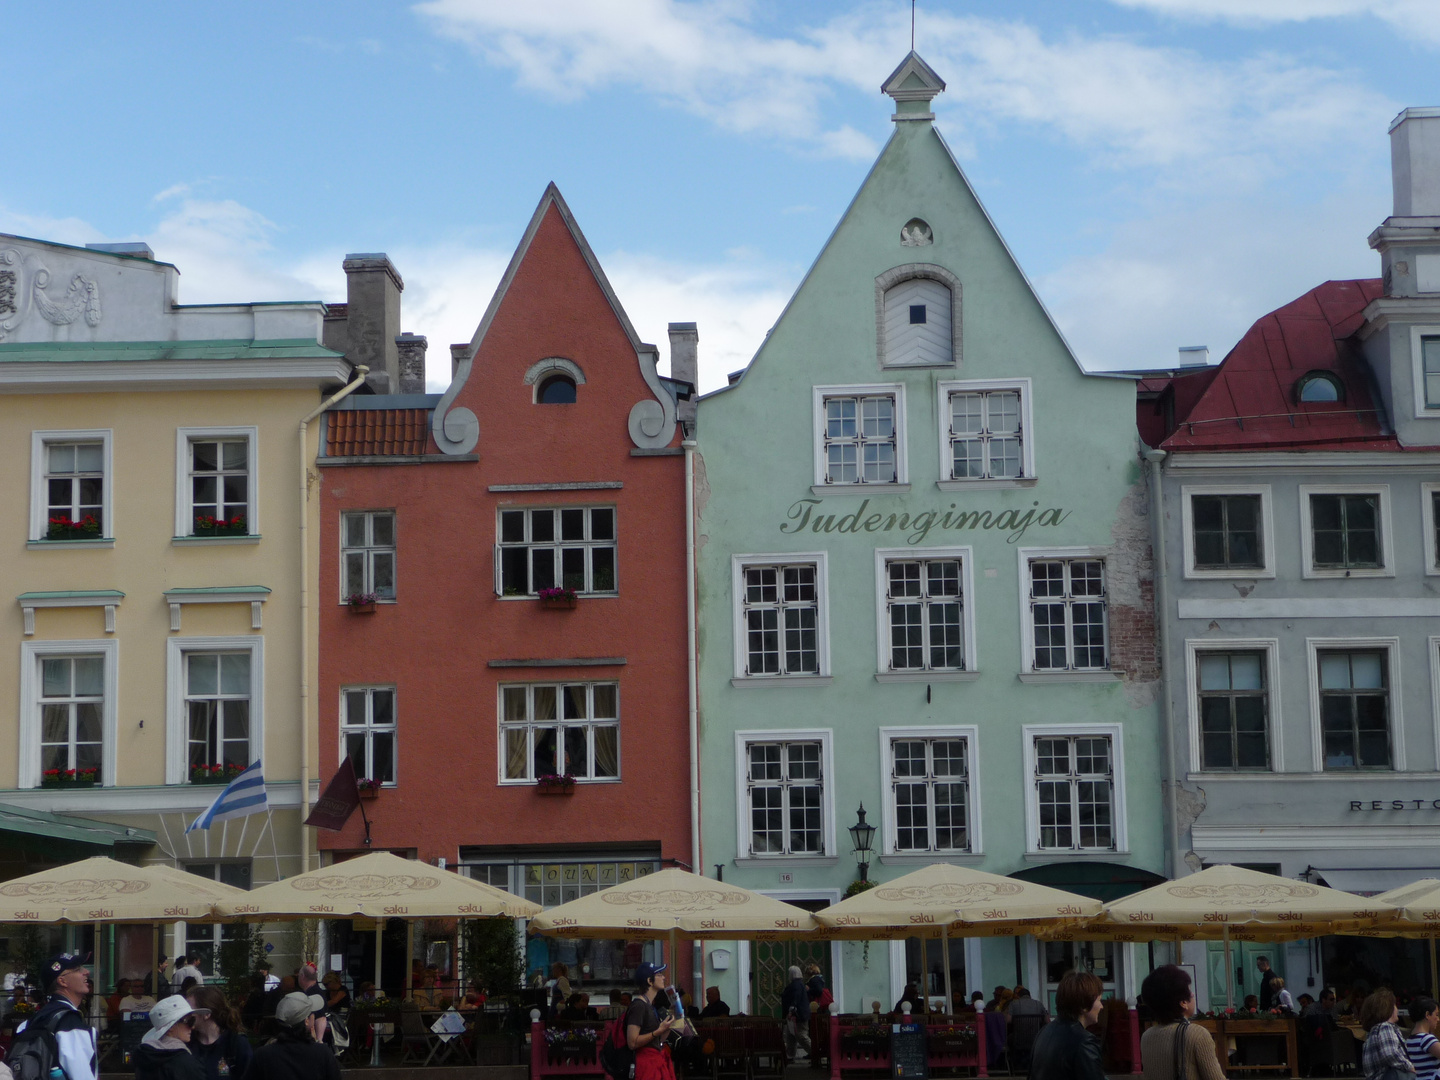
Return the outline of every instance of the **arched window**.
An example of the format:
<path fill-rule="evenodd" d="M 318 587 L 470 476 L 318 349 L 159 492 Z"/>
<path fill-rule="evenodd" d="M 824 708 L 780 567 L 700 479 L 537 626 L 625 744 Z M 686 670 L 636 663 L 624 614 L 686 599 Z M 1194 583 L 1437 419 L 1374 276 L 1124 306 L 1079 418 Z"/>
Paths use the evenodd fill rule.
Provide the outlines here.
<path fill-rule="evenodd" d="M 577 390 L 575 381 L 565 374 L 553 374 L 544 379 L 537 388 L 536 401 L 540 404 L 571 404 L 576 402 Z"/>
<path fill-rule="evenodd" d="M 885 366 L 953 366 L 956 362 L 959 350 L 959 280 L 942 268 L 925 264 L 911 264 L 894 268 L 877 278 L 877 348 L 881 364 Z"/>
<path fill-rule="evenodd" d="M 1295 395 L 1298 403 L 1316 403 L 1343 402 L 1345 398 L 1345 390 L 1343 382 L 1332 373 L 1320 371 L 1311 371 L 1302 376 L 1295 384 Z"/>

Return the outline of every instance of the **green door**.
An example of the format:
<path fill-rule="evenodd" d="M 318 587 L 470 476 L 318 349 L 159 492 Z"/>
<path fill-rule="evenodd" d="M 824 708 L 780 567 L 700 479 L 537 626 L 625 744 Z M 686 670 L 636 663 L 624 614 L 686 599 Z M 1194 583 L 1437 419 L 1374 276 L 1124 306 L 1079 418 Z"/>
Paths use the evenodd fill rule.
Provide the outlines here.
<path fill-rule="evenodd" d="M 1247 995 L 1259 995 L 1260 973 L 1256 965 L 1257 959 L 1262 956 L 1268 958 L 1277 975 L 1284 977 L 1284 946 L 1231 942 L 1231 961 L 1236 970 L 1232 973 L 1234 998 L 1233 1005 L 1239 1008 Z M 1226 980 L 1223 942 L 1207 942 L 1207 967 L 1211 1008 L 1221 1007 L 1225 1004 Z"/>
<path fill-rule="evenodd" d="M 788 968 L 797 965 L 803 972 L 812 961 L 819 966 L 826 985 L 834 993 L 830 942 L 799 941 L 789 938 L 777 940 L 753 942 L 751 953 L 752 1013 L 758 1016 L 780 1016 L 780 996 L 789 981 Z M 809 911 L 817 911 L 829 906 L 834 901 L 787 899 L 786 902 Z"/>

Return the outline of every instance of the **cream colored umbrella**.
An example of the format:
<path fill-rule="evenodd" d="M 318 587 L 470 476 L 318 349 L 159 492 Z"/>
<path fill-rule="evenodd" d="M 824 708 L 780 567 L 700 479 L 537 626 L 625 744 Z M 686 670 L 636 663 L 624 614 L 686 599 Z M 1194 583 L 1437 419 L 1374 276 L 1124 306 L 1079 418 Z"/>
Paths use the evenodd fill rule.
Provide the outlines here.
<path fill-rule="evenodd" d="M 677 936 L 689 939 L 743 939 L 766 938 L 817 932 L 819 926 L 809 912 L 763 894 L 670 867 L 579 898 L 542 912 L 530 924 L 531 932 L 554 937 L 656 939 Z"/>
<path fill-rule="evenodd" d="M 857 894 L 818 912 L 815 917 L 833 936 L 851 939 L 878 940 L 912 937 L 941 938 L 947 1012 L 953 1012 L 954 1003 L 947 941 L 952 936 L 1010 936 L 1074 926 L 1100 913 L 1102 905 L 1097 901 L 1036 883 L 939 862 Z"/>
<path fill-rule="evenodd" d="M 1382 927 L 1372 933 L 1385 936 L 1421 937 L 1427 940 L 1432 981 L 1432 994 L 1440 993 L 1440 970 L 1437 971 L 1436 938 L 1440 933 L 1440 879 L 1425 878 L 1380 894 L 1373 899 L 1395 906 L 1397 911 Z"/>
<path fill-rule="evenodd" d="M 261 887 L 218 905 L 221 915 L 250 919 L 349 918 L 358 916 L 367 918 L 530 917 L 541 911 L 539 906 L 503 890 L 423 862 L 400 858 L 387 852 L 378 852 L 314 870 Z"/>
<path fill-rule="evenodd" d="M 0 883 L 0 923 L 105 923 L 213 920 L 219 904 L 241 902 L 250 895 L 243 890 L 164 865 L 133 866 L 104 857 L 95 857 Z"/>

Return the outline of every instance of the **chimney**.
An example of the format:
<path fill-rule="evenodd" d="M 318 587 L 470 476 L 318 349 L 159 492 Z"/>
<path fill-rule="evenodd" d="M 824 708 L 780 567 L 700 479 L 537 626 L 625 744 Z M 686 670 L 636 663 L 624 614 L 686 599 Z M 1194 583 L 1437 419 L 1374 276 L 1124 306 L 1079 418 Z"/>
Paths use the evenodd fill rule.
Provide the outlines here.
<path fill-rule="evenodd" d="M 428 342 L 426 336 L 405 332 L 396 337 L 395 342 L 398 358 L 399 383 L 398 394 L 424 394 L 426 390 L 426 369 L 425 365 Z"/>
<path fill-rule="evenodd" d="M 1393 202 L 1393 215 L 1371 234 L 1368 242 L 1382 255 L 1382 275 L 1387 296 L 1406 297 L 1440 293 L 1440 106 L 1404 109 L 1390 124 Z"/>
<path fill-rule="evenodd" d="M 471 345 L 468 343 L 457 343 L 450 346 L 452 365 L 451 377 L 453 379 L 458 368 L 459 363 L 466 359 Z"/>
<path fill-rule="evenodd" d="M 358 253 L 346 255 L 342 265 L 347 276 L 346 339 L 345 355 L 351 363 L 368 365 L 372 373 L 367 379 L 378 393 L 396 393 L 402 381 L 396 337 L 400 333 L 402 278 L 385 253 Z"/>
<path fill-rule="evenodd" d="M 694 322 L 682 323 L 670 323 L 668 327 L 670 346 L 670 376 L 672 380 L 689 384 L 689 394 L 677 401 L 677 416 L 684 428 L 685 437 L 694 438 L 697 413 L 698 379 L 698 329 Z"/>
<path fill-rule="evenodd" d="M 88 243 L 84 246 L 88 249 L 111 254 L 140 258 L 153 261 L 155 256 L 149 245 L 143 242 L 122 242 L 118 243 Z"/>
<path fill-rule="evenodd" d="M 1184 368 L 1203 367 L 1208 366 L 1208 346 L 1190 346 L 1186 347 L 1178 347 L 1179 367 Z"/>

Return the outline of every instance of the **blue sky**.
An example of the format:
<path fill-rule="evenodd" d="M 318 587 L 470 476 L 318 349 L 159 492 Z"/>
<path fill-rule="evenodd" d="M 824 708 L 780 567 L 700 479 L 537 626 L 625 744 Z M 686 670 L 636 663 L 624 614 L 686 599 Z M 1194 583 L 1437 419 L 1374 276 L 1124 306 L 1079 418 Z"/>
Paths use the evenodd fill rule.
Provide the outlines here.
<path fill-rule="evenodd" d="M 344 298 L 343 253 L 386 250 L 406 277 L 405 329 L 430 336 L 433 388 L 448 374 L 448 343 L 468 339 L 546 182 L 558 182 L 643 337 L 664 345 L 667 320 L 699 322 L 703 383 L 709 389 L 749 359 L 851 198 L 892 125 L 878 85 L 909 48 L 909 0 L 431 0 L 419 3 L 120 5 L 60 2 L 6 7 L 6 168 L 0 170 L 0 230 L 65 242 L 143 239 L 180 269 L 183 302 Z M 937 122 L 1018 258 L 1086 366 L 1106 368 L 1168 365 L 1179 345 L 1208 344 L 1217 360 L 1256 318 L 1325 279 L 1379 274 L 1365 238 L 1390 210 L 1387 124 L 1402 106 L 1439 104 L 1440 2 L 1411 0 L 920 0 L 916 48 L 950 84 L 936 104 Z"/>

